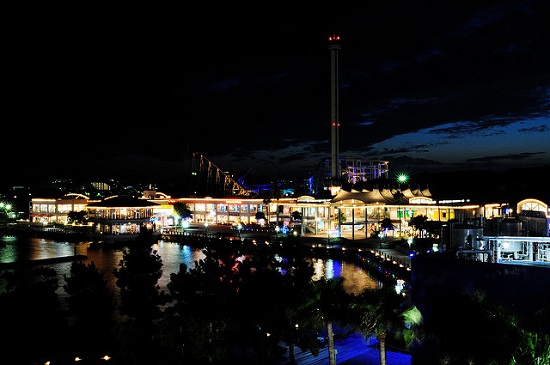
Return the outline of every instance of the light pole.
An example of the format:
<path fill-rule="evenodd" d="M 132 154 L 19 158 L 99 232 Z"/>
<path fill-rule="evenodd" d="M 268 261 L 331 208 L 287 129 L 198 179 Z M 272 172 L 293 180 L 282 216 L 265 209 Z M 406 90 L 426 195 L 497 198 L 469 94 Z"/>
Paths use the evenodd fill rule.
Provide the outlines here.
<path fill-rule="evenodd" d="M 402 228 L 403 212 L 401 211 L 401 207 L 398 207 L 398 211 L 399 225 L 399 234 L 401 238 L 402 236 Z"/>
<path fill-rule="evenodd" d="M 412 266 L 412 258 L 414 255 L 415 254 L 411 253 L 411 247 L 413 242 L 413 238 L 411 237 L 410 236 L 407 240 L 409 247 L 409 265 Z"/>
<path fill-rule="evenodd" d="M 399 199 L 400 201 L 403 195 L 401 185 L 407 182 L 409 178 L 409 177 L 406 173 L 402 172 L 397 175 L 397 179 L 399 186 Z M 401 211 L 401 207 L 398 208 L 399 224 L 399 233 L 402 238 L 402 222 L 405 217 L 405 212 L 406 208 L 404 207 L 403 211 Z"/>

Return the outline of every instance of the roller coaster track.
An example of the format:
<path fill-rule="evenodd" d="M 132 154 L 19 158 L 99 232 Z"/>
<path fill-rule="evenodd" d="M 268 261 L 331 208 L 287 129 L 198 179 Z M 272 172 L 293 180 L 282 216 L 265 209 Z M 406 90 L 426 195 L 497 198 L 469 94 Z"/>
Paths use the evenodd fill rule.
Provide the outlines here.
<path fill-rule="evenodd" d="M 189 172 L 196 181 L 197 185 L 207 190 L 205 192 L 206 194 L 218 196 L 235 196 L 248 197 L 251 195 L 250 191 L 241 186 L 239 183 L 199 152 L 194 152 L 189 155 L 186 165 Z"/>

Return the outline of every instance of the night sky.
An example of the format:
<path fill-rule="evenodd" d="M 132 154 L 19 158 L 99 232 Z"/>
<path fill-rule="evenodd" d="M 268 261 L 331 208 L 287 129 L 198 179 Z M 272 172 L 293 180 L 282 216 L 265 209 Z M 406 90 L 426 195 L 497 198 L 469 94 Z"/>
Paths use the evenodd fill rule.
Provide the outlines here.
<path fill-rule="evenodd" d="M 338 1 L 328 6 L 318 2 L 266 2 L 235 6 L 229 2 L 173 7 L 134 7 L 83 5 L 72 7 L 26 7 L 9 9 L 3 14 L 7 25 L 3 56 L 4 104 L 4 169 L 13 180 L 28 178 L 30 171 L 73 177 L 171 176 L 180 173 L 187 152 L 200 152 L 214 164 L 238 178 L 252 172 L 307 178 L 322 160 L 330 157 L 330 57 L 328 37 L 335 33 L 341 36 L 340 65 L 340 149 L 342 157 L 389 160 L 392 173 L 480 168 L 495 169 L 550 165 L 550 7 L 547 1 L 486 1 L 394 2 Z"/>

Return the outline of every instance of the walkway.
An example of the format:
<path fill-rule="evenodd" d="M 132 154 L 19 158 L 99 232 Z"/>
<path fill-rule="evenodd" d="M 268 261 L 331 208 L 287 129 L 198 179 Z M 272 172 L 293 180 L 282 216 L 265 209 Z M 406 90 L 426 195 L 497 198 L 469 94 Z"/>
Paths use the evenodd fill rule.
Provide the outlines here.
<path fill-rule="evenodd" d="M 360 335 L 353 335 L 343 340 L 336 341 L 335 347 L 337 352 L 336 361 L 338 365 L 380 365 L 379 352 L 376 339 L 371 338 L 365 339 Z M 297 347 L 295 353 L 296 365 L 326 365 L 329 363 L 327 346 L 320 350 L 319 356 L 315 357 L 309 352 L 303 352 Z M 387 363 L 393 365 L 411 365 L 412 361 L 411 355 L 387 349 L 386 353 L 387 359 Z M 288 359 L 277 362 L 280 365 L 288 365 Z"/>
<path fill-rule="evenodd" d="M 395 247 L 395 243 L 394 239 L 386 239 L 382 241 L 378 239 L 371 238 L 367 238 L 351 240 L 347 237 L 342 237 L 346 240 L 344 245 L 346 249 L 355 250 L 366 250 L 373 251 L 383 257 L 395 261 L 399 264 L 402 264 L 406 267 L 410 267 L 410 258 L 407 252 L 400 251 L 395 248 L 389 248 L 390 246 Z M 327 245 L 327 240 L 326 236 L 320 235 L 306 235 L 301 238 L 308 243 L 317 242 L 323 245 Z"/>

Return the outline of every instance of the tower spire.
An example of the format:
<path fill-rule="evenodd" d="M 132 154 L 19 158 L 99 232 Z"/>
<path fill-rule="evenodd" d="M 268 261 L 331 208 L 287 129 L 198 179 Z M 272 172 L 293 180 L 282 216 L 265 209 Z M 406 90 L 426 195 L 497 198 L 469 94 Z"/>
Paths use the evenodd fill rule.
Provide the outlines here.
<path fill-rule="evenodd" d="M 331 179 L 333 182 L 340 179 L 339 154 L 339 129 L 340 125 L 339 118 L 339 88 L 338 65 L 338 53 L 341 48 L 340 43 L 340 36 L 334 34 L 329 37 L 329 46 L 331 61 L 331 162 L 330 166 L 331 170 Z"/>

